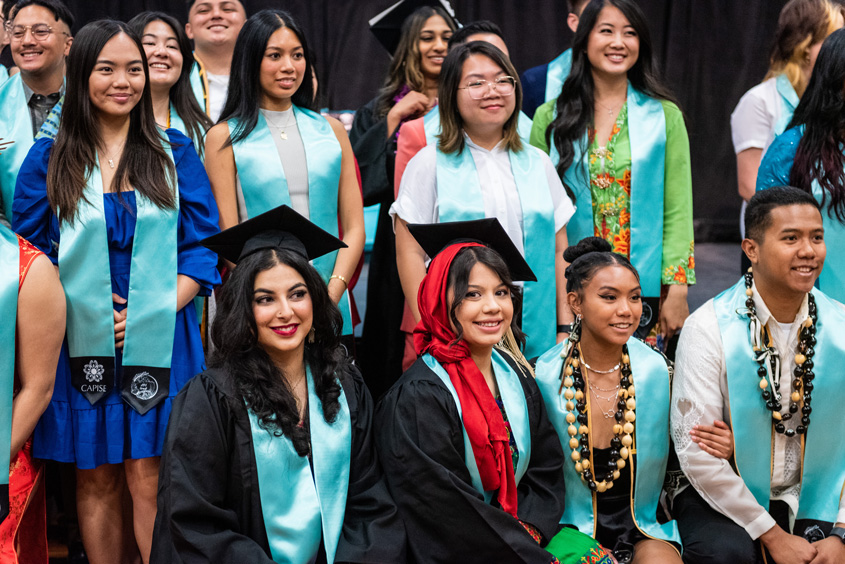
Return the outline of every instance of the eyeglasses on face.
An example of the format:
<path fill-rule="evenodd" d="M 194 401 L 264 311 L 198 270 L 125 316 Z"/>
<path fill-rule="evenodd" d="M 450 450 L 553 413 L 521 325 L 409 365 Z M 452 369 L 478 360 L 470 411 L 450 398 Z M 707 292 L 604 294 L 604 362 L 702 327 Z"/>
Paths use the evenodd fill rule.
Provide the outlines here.
<path fill-rule="evenodd" d="M 502 76 L 491 82 L 483 79 L 477 79 L 469 81 L 465 87 L 461 87 L 458 89 L 466 89 L 472 99 L 478 100 L 484 98 L 490 90 L 495 90 L 499 95 L 506 96 L 513 94 L 515 87 L 516 79 L 511 76 Z"/>
<path fill-rule="evenodd" d="M 46 40 L 55 31 L 49 24 L 19 25 L 12 25 L 6 24 L 6 30 L 14 41 L 21 41 L 26 34 L 27 30 L 31 31 L 32 36 L 37 40 L 42 41 Z M 67 32 L 62 31 L 61 33 L 68 35 Z"/>

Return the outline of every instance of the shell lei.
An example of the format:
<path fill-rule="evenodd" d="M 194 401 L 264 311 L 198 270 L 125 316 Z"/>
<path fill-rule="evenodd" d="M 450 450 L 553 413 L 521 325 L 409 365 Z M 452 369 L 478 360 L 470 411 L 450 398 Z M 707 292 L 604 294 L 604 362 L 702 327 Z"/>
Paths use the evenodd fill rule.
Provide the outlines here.
<path fill-rule="evenodd" d="M 589 433 L 589 416 L 587 405 L 586 383 L 581 371 L 582 360 L 579 346 L 575 345 L 567 348 L 562 355 L 565 360 L 561 391 L 566 401 L 565 405 L 571 455 L 575 468 L 591 491 L 600 493 L 612 488 L 629 458 L 635 429 L 636 409 L 635 390 L 631 371 L 627 345 L 623 345 L 620 386 L 613 430 L 614 436 L 611 441 L 610 464 L 603 474 L 592 463 Z"/>

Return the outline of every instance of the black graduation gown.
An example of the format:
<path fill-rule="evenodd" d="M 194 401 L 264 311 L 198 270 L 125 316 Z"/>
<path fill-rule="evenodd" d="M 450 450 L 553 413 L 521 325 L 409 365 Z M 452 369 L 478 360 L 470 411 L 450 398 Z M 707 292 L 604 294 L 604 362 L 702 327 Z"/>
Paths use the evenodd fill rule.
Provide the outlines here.
<path fill-rule="evenodd" d="M 525 530 L 517 520 L 503 511 L 494 499 L 489 505 L 473 486 L 464 458 L 463 426 L 453 396 L 436 374 L 419 358 L 379 402 L 375 418 L 376 439 L 390 491 L 399 507 L 407 531 L 409 561 L 428 564 L 481 563 L 509 564 L 514 563 L 548 564 L 552 558 Z M 518 486 L 518 518 L 538 528 L 546 544 L 560 529 L 559 522 L 564 510 L 563 454 L 558 437 L 546 414 L 542 398 L 533 377 L 518 368 L 527 403 L 532 445 L 529 466 Z"/>
<path fill-rule="evenodd" d="M 357 111 L 350 133 L 350 139 L 361 173 L 365 206 L 381 204 L 377 229 L 370 258 L 368 275 L 367 304 L 362 332 L 362 341 L 358 354 L 369 389 L 375 398 L 380 397 L 401 375 L 402 357 L 404 346 L 404 335 L 400 329 L 404 305 L 404 299 L 396 263 L 395 237 L 388 210 L 394 199 L 394 171 L 396 144 L 393 135 L 388 138 L 386 117 L 379 118 L 375 115 L 376 97 Z"/>
<path fill-rule="evenodd" d="M 193 563 L 206 562 L 244 564 L 272 563 L 262 512 L 249 417 L 243 399 L 237 395 L 227 375 L 219 370 L 209 370 L 191 379 L 174 400 L 162 454 L 151 563 Z M 351 465 L 346 513 L 335 562 L 366 563 L 404 563 L 404 529 L 395 505 L 388 492 L 377 458 L 371 430 L 372 400 L 357 370 L 353 377 L 341 380 L 349 406 L 352 429 Z M 316 562 L 326 562 L 325 553 L 322 549 Z"/>

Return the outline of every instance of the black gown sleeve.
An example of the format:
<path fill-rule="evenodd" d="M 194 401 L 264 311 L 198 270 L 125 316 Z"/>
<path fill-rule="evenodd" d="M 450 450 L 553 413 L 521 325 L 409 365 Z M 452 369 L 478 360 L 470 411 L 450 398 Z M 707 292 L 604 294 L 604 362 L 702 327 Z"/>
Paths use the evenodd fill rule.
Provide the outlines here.
<path fill-rule="evenodd" d="M 372 431 L 373 401 L 360 373 L 353 368 L 350 375 L 341 379 L 350 410 L 352 429 L 352 443 L 348 495 L 343 527 L 335 558 L 338 563 L 372 563 L 399 564 L 405 562 L 405 529 L 396 505 L 388 491 L 383 472 L 378 460 Z"/>
<path fill-rule="evenodd" d="M 204 373 L 192 379 L 174 399 L 161 459 L 157 507 L 151 563 L 261 563 L 272 564 L 261 512 L 246 409 L 238 410 L 231 397 L 223 393 L 209 373 Z"/>
<path fill-rule="evenodd" d="M 381 203 L 390 203 L 394 200 L 393 184 L 396 144 L 392 135 L 388 139 L 387 122 L 386 117 L 376 117 L 376 105 L 379 98 L 375 98 L 362 107 L 356 112 L 349 136 L 361 175 L 364 205 L 369 206 Z"/>
<path fill-rule="evenodd" d="M 549 563 L 551 555 L 538 545 L 519 522 L 494 503 L 489 505 L 473 486 L 465 463 L 462 424 L 452 395 L 422 361 L 418 360 L 380 402 L 376 411 L 376 439 L 390 490 L 405 522 L 411 560 L 419 563 L 494 562 L 501 564 L 518 563 Z M 562 456 L 559 443 L 544 438 L 533 446 L 529 469 L 519 485 L 519 518 L 539 528 L 544 535 L 556 532 L 556 522 L 562 514 Z M 533 439 L 551 425 L 541 425 L 535 401 L 528 401 Z M 553 476 L 555 466 L 560 476 Z"/>

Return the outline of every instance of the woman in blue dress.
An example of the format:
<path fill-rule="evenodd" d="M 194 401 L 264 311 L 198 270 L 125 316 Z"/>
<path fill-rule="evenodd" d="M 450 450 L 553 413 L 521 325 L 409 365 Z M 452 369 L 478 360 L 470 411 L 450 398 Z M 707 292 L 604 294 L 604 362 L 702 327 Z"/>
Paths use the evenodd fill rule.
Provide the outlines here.
<path fill-rule="evenodd" d="M 757 177 L 756 190 L 786 185 L 797 187 L 814 195 L 824 208 L 825 240 L 840 241 L 845 234 L 845 155 L 841 149 L 845 138 L 845 52 L 845 30 L 837 30 L 824 41 L 818 55 L 811 79 L 794 113 L 788 129 L 773 141 L 762 160 Z M 828 253 L 823 269 L 817 281 L 818 287 L 838 301 L 845 301 L 845 256 L 841 253 Z"/>
<path fill-rule="evenodd" d="M 190 140 L 178 131 L 157 129 L 152 109 L 147 62 L 140 40 L 124 23 L 105 20 L 86 25 L 78 34 L 68 61 L 66 111 L 55 140 L 41 138 L 29 153 L 18 177 L 14 228 L 57 263 L 68 304 L 67 340 L 60 359 L 52 401 L 35 432 L 34 456 L 77 465 L 77 506 L 84 545 L 91 563 L 128 561 L 132 556 L 124 550 L 124 536 L 134 537 L 145 563 L 148 559 L 153 529 L 159 460 L 173 397 L 189 378 L 205 368 L 195 308 L 187 306 L 198 293 L 206 296 L 219 281 L 216 256 L 197 242 L 218 231 L 217 211 L 204 170 Z M 132 519 L 125 519 L 124 489 L 132 496 Z"/>

